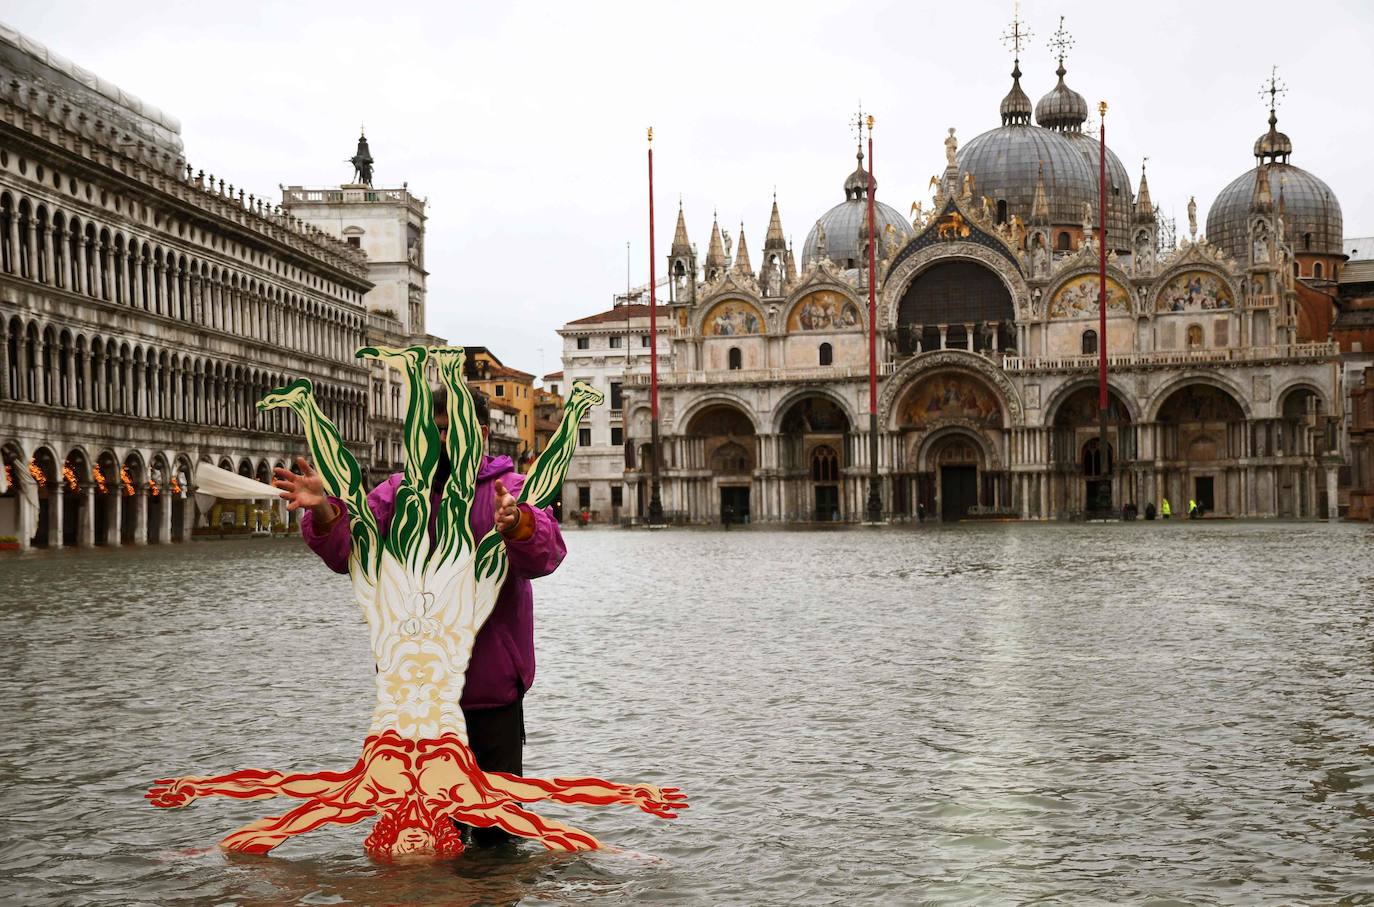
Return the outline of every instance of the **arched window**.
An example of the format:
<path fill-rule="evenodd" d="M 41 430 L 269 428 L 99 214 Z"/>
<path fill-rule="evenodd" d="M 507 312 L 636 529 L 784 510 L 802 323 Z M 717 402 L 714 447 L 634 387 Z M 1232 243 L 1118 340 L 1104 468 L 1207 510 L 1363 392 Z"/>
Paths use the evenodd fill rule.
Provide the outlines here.
<path fill-rule="evenodd" d="M 837 482 L 839 473 L 838 456 L 834 448 L 827 445 L 820 445 L 813 449 L 811 459 L 811 472 L 813 480 L 819 482 Z"/>
<path fill-rule="evenodd" d="M 824 366 L 828 366 L 833 364 L 833 350 L 830 343 L 822 343 L 819 347 L 819 365 Z"/>
<path fill-rule="evenodd" d="M 1323 276 L 1323 269 L 1322 264 L 1318 262 L 1313 264 L 1313 278 L 1320 280 Z"/>
<path fill-rule="evenodd" d="M 1305 251 L 1311 249 L 1312 234 L 1309 232 L 1303 234 L 1303 246 Z"/>
<path fill-rule="evenodd" d="M 1187 334 L 1187 344 L 1189 349 L 1200 348 L 1203 344 L 1204 335 L 1201 325 L 1197 324 L 1188 325 Z"/>
<path fill-rule="evenodd" d="M 1098 336 L 1096 331 L 1091 329 L 1083 331 L 1081 339 L 1081 351 L 1083 355 L 1090 355 L 1098 353 Z"/>
<path fill-rule="evenodd" d="M 1056 242 L 1056 250 L 1061 251 L 1069 251 L 1071 248 L 1071 239 L 1068 232 L 1059 232 Z"/>
<path fill-rule="evenodd" d="M 728 352 L 728 370 L 740 370 L 742 366 L 742 355 L 739 347 L 731 347 Z"/>
<path fill-rule="evenodd" d="M 1000 198 L 997 202 L 996 214 L 996 223 L 1001 224 L 1006 223 L 1008 218 L 1008 209 L 1006 200 Z"/>

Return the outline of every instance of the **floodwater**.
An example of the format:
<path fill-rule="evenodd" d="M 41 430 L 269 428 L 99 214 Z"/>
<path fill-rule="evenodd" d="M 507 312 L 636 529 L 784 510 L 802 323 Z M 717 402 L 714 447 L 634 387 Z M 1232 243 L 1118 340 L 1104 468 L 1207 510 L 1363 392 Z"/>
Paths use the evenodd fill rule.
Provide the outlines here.
<path fill-rule="evenodd" d="M 295 540 L 208 543 L 132 550 L 40 553 L 0 560 L 0 687 L 9 712 L 0 746 L 0 902 L 20 904 L 1028 904 L 1374 904 L 1374 528 L 1356 525 L 1179 521 L 1098 525 L 992 525 L 814 532 L 567 530 L 569 558 L 555 575 L 537 582 L 539 677 L 527 700 L 530 776 L 587 775 L 684 787 L 693 806 L 669 822 L 626 808 L 535 807 L 620 849 L 558 856 L 531 844 L 422 865 L 374 864 L 360 849 L 367 826 L 332 827 L 290 840 L 269 857 L 226 857 L 213 844 L 242 823 L 283 811 L 280 802 L 208 799 L 183 810 L 153 810 L 141 796 L 152 779 L 253 767 L 300 771 L 347 768 L 357 758 L 373 706 L 373 672 L 346 580 L 329 573 Z"/>

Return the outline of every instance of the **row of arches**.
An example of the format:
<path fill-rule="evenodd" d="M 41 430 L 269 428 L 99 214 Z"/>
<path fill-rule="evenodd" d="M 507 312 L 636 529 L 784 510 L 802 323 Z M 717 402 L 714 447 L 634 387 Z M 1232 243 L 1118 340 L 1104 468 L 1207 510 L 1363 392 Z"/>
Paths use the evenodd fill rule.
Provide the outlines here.
<path fill-rule="evenodd" d="M 272 528 L 273 514 L 266 504 L 202 499 L 195 497 L 195 472 L 190 455 L 155 452 L 148 459 L 138 449 L 119 454 L 109 447 L 92 454 L 82 445 L 39 444 L 29 453 L 15 440 L 0 445 L 4 476 L 0 486 L 0 536 L 13 536 L 36 548 L 117 546 L 123 544 L 155 544 L 188 541 L 196 527 L 221 532 L 231 527 L 247 531 Z M 271 482 L 272 467 L 284 467 L 284 461 L 221 456 L 215 465 L 266 484 Z"/>
<path fill-rule="evenodd" d="M 1129 399 L 1114 386 L 1110 394 L 1106 447 L 1101 446 L 1097 386 L 1091 378 L 1067 386 L 1047 400 L 1046 422 L 1042 426 L 1016 427 L 1000 390 L 971 369 L 941 368 L 914 377 L 896 396 L 879 447 L 885 512 L 895 516 L 957 519 L 972 515 L 1066 518 L 1091 512 L 1105 499 L 1116 512 L 1129 503 L 1139 510 L 1168 496 L 1177 503 L 1195 498 L 1210 513 L 1316 518 L 1327 511 L 1318 489 L 1322 458 L 1334 444 L 1323 396 L 1312 386 L 1296 383 L 1281 390 L 1272 416 L 1259 417 L 1225 385 L 1200 375 L 1163 387 L 1151 402 Z M 687 520 L 702 521 L 757 519 L 820 521 L 864 518 L 868 476 L 867 439 L 856 433 L 854 416 L 845 400 L 817 388 L 783 400 L 767 425 L 741 400 L 714 393 L 686 409 L 680 434 L 666 438 L 663 466 L 669 492 Z M 651 452 L 644 444 L 628 478 L 637 483 Z"/>
<path fill-rule="evenodd" d="M 0 269 L 7 275 L 178 320 L 326 358 L 345 359 L 361 344 L 365 325 L 363 313 L 347 310 L 180 251 L 6 190 L 0 193 Z"/>
<path fill-rule="evenodd" d="M 203 426 L 278 432 L 297 432 L 296 417 L 283 408 L 258 413 L 255 403 L 271 390 L 289 382 L 287 375 L 212 357 L 192 356 L 114 337 L 89 336 L 61 326 L 10 318 L 0 355 L 0 399 L 66 409 L 190 423 Z M 365 439 L 366 401 L 362 390 L 317 383 L 315 393 L 322 410 L 337 425 L 345 440 L 358 441 Z"/>

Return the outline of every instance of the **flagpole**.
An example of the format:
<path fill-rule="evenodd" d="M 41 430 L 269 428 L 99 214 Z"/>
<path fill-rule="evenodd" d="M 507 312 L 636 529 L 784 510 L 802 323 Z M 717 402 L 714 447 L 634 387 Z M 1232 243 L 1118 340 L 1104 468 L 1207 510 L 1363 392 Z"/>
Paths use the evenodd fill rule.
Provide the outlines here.
<path fill-rule="evenodd" d="M 650 126 L 647 131 L 648 145 L 649 216 L 649 287 L 651 399 L 651 479 L 648 523 L 652 526 L 664 525 L 660 489 L 659 469 L 660 457 L 659 451 L 660 437 L 658 398 L 656 307 L 656 263 L 654 239 L 653 184 L 653 130 Z"/>
<path fill-rule="evenodd" d="M 1099 482 L 1107 482 L 1099 487 L 1097 508 L 1105 513 L 1111 510 L 1111 477 L 1108 434 L 1109 395 L 1107 377 L 1107 312 L 1106 267 L 1107 223 L 1106 181 L 1105 117 L 1108 104 L 1102 100 L 1099 104 L 1100 141 L 1099 206 L 1099 333 L 1098 349 L 1099 369 L 1099 478 Z"/>
<path fill-rule="evenodd" d="M 867 118 L 868 133 L 868 177 L 867 194 L 868 254 L 869 390 L 869 455 L 870 463 L 867 508 L 867 522 L 878 523 L 882 521 L 882 506 L 878 468 L 878 425 L 876 379 L 877 375 L 876 346 L 876 307 L 875 192 L 873 148 L 873 137 L 874 117 L 870 114 Z"/>

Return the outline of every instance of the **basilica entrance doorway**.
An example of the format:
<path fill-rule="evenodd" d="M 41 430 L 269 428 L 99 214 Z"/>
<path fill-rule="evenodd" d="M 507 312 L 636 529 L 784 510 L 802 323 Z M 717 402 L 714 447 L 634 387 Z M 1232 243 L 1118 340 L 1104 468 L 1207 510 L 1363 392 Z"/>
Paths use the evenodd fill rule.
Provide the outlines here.
<path fill-rule="evenodd" d="M 840 511 L 840 500 L 839 489 L 837 485 L 816 485 L 815 490 L 815 521 L 822 522 L 838 520 Z"/>
<path fill-rule="evenodd" d="M 941 494 L 941 520 L 945 522 L 955 522 L 967 516 L 969 510 L 978 504 L 977 485 L 977 467 L 970 465 L 941 465 L 940 470 Z"/>
<path fill-rule="evenodd" d="M 731 486 L 720 486 L 720 516 L 722 524 L 739 523 L 749 523 L 750 511 L 750 486 Z"/>
<path fill-rule="evenodd" d="M 1195 478 L 1195 489 L 1194 498 L 1200 509 L 1205 513 L 1210 513 L 1215 509 L 1214 486 L 1214 479 L 1210 476 L 1204 477 L 1200 476 Z"/>

